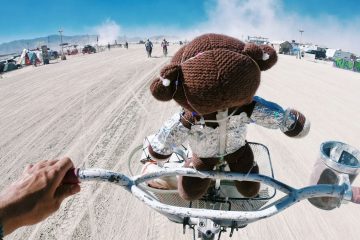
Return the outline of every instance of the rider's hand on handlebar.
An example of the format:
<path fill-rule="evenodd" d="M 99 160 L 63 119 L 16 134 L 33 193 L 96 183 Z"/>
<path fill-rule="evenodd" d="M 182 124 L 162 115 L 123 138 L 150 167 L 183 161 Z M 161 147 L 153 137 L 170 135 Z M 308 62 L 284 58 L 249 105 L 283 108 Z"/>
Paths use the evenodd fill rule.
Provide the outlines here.
<path fill-rule="evenodd" d="M 67 171 L 74 167 L 72 161 L 68 158 L 64 158 L 60 160 L 44 160 L 32 165 L 27 166 L 20 178 L 1 192 L 0 197 L 0 217 L 3 227 L 5 235 L 10 233 L 21 226 L 30 225 L 37 223 L 46 218 L 57 210 L 64 199 L 80 191 L 80 186 L 77 184 L 63 184 L 62 181 Z"/>

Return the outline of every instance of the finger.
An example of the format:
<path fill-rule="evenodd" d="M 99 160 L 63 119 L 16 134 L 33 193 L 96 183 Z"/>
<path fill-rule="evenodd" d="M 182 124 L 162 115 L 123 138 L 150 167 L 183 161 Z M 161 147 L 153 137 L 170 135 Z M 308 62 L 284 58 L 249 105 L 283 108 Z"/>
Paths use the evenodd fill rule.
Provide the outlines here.
<path fill-rule="evenodd" d="M 42 165 L 41 163 L 41 168 L 50 167 L 56 164 L 59 160 L 57 159 L 53 160 L 46 160 L 46 163 L 45 161 Z"/>
<path fill-rule="evenodd" d="M 32 174 L 30 173 L 36 172 L 49 166 L 51 166 L 55 164 L 60 160 L 43 160 L 41 161 L 40 161 L 36 163 L 29 169 L 28 169 L 27 173 Z"/>
<path fill-rule="evenodd" d="M 54 176 L 53 183 L 53 189 L 55 190 L 61 183 L 66 173 L 69 169 L 74 168 L 73 162 L 72 162 L 70 158 L 66 157 L 64 157 L 52 166 L 54 168 L 57 170 L 57 174 Z"/>
<path fill-rule="evenodd" d="M 41 169 L 42 168 L 45 166 L 46 166 L 48 160 L 42 160 L 38 162 L 33 165 L 32 170 L 32 171 Z"/>
<path fill-rule="evenodd" d="M 351 200 L 353 203 L 360 204 L 360 187 L 352 187 L 353 197 L 352 195 L 352 200 Z"/>
<path fill-rule="evenodd" d="M 48 160 L 48 166 L 52 166 L 56 164 L 59 160 L 57 159 L 53 160 Z"/>
<path fill-rule="evenodd" d="M 31 171 L 38 170 L 43 169 L 43 168 L 54 165 L 57 161 L 60 161 L 58 160 L 44 160 L 40 161 L 34 164 L 33 168 L 32 168 L 33 170 Z"/>
<path fill-rule="evenodd" d="M 56 189 L 55 193 L 55 197 L 60 203 L 66 198 L 79 192 L 80 190 L 80 185 L 78 184 L 63 184 Z"/>
<path fill-rule="evenodd" d="M 30 164 L 26 166 L 23 172 L 23 174 L 30 174 L 30 172 L 32 168 L 34 165 L 32 164 Z"/>

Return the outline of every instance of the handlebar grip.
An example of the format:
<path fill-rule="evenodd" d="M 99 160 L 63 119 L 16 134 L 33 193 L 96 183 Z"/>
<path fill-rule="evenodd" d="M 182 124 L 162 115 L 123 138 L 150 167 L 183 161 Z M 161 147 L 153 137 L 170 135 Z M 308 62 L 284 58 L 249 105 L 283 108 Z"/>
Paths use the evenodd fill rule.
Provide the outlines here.
<path fill-rule="evenodd" d="M 351 202 L 358 204 L 360 204 L 360 187 L 352 187 L 352 193 L 353 193 Z"/>
<path fill-rule="evenodd" d="M 72 168 L 68 170 L 64 177 L 62 181 L 63 184 L 75 184 L 80 183 L 79 177 L 78 176 L 79 168 Z"/>

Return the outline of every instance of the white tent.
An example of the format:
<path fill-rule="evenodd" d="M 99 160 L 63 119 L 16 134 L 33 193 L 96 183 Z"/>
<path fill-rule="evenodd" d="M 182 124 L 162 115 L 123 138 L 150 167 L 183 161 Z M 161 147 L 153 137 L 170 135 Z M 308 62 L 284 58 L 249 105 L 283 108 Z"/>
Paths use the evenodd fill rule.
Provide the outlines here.
<path fill-rule="evenodd" d="M 28 50 L 27 52 L 27 49 L 23 49 L 22 53 L 17 62 L 17 64 L 25 65 L 25 58 L 27 54 Z"/>

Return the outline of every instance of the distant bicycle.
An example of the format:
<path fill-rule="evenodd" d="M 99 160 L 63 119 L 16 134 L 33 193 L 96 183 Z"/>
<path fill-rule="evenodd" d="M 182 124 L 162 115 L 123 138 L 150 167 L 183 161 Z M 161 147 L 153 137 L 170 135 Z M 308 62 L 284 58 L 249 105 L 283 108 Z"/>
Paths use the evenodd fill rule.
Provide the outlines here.
<path fill-rule="evenodd" d="M 152 51 L 152 47 L 146 47 L 147 54 L 148 58 L 150 57 L 151 58 Z"/>
<path fill-rule="evenodd" d="M 146 48 L 148 58 L 151 57 L 153 45 L 151 41 L 148 39 L 147 40 L 145 43 L 145 50 Z"/>
<path fill-rule="evenodd" d="M 165 57 L 167 57 L 168 51 L 167 47 L 169 44 L 164 38 L 161 44 L 163 51 L 164 58 Z"/>
<path fill-rule="evenodd" d="M 167 47 L 166 44 L 164 47 L 163 45 L 163 54 L 166 58 L 168 53 Z"/>

